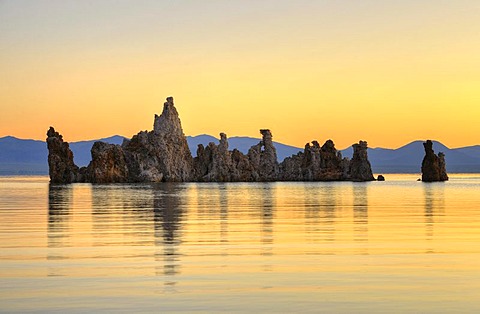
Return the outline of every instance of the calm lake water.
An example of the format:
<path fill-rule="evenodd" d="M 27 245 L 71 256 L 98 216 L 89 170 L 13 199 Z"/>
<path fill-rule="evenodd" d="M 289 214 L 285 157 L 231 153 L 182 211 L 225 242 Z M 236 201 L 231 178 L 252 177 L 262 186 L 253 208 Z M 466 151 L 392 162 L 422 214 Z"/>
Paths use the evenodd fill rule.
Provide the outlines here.
<path fill-rule="evenodd" d="M 0 312 L 174 312 L 325 312 L 329 313 L 414 312 L 480 312 L 480 175 L 452 175 L 449 182 L 428 184 L 416 181 L 419 175 L 387 175 L 387 182 L 354 183 L 346 182 L 316 183 L 197 183 L 175 184 L 49 185 L 47 177 L 0 177 Z"/>

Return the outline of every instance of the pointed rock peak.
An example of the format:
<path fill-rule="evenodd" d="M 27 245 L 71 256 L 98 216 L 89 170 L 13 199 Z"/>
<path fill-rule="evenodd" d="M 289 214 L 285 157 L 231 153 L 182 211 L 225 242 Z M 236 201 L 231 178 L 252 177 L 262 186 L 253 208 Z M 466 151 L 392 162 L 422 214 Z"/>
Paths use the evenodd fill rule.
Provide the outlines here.
<path fill-rule="evenodd" d="M 48 138 L 53 137 L 60 138 L 58 139 L 63 140 L 63 136 L 59 134 L 59 133 L 55 131 L 54 127 L 50 126 L 49 130 L 47 132 L 47 136 Z"/>
<path fill-rule="evenodd" d="M 261 129 L 260 132 L 262 135 L 263 140 L 271 140 L 273 136 L 272 135 L 271 131 L 268 129 Z"/>
<path fill-rule="evenodd" d="M 432 154 L 434 153 L 433 148 L 433 142 L 430 140 L 428 140 L 424 143 L 423 144 L 425 151 L 426 154 Z"/>
<path fill-rule="evenodd" d="M 175 108 L 174 103 L 173 96 L 172 98 L 171 96 L 166 98 L 166 102 L 164 104 L 162 115 L 164 114 L 167 115 L 172 114 L 178 116 L 178 113 Z"/>
<path fill-rule="evenodd" d="M 173 97 L 167 97 L 163 109 L 161 116 L 155 115 L 154 124 L 154 133 L 157 135 L 165 135 L 169 134 L 174 136 L 179 135 L 183 136 L 183 131 L 181 126 L 181 122 L 177 111 L 174 105 Z"/>
<path fill-rule="evenodd" d="M 336 152 L 335 146 L 334 142 L 330 139 L 326 141 L 322 147 L 322 150 L 325 151 L 334 151 Z"/>
<path fill-rule="evenodd" d="M 368 145 L 366 141 L 358 141 L 360 142 L 352 145 L 354 151 L 353 153 L 353 157 L 351 158 L 356 159 L 367 160 L 367 153 Z"/>
<path fill-rule="evenodd" d="M 223 132 L 218 135 L 220 135 L 219 148 L 222 152 L 226 152 L 228 151 L 229 143 L 228 145 L 227 135 Z"/>
<path fill-rule="evenodd" d="M 264 146 L 262 147 L 265 149 L 271 149 L 275 150 L 275 148 L 273 144 L 273 137 L 271 131 L 268 129 L 260 129 L 260 133 L 262 134 L 262 140 L 260 144 Z"/>
<path fill-rule="evenodd" d="M 227 139 L 227 135 L 224 133 L 222 132 L 218 135 L 220 135 L 220 142 L 228 140 Z"/>

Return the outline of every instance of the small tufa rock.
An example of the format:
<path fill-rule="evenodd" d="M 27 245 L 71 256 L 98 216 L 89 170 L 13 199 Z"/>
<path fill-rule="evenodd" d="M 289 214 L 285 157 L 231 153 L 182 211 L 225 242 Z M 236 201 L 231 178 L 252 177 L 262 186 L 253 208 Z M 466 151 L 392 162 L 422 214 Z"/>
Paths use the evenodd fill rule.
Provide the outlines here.
<path fill-rule="evenodd" d="M 372 171 L 370 162 L 368 160 L 367 150 L 368 150 L 367 141 L 359 141 L 359 143 L 352 145 L 354 151 L 352 159 L 350 163 L 350 179 L 354 181 L 371 181 L 375 180 Z"/>
<path fill-rule="evenodd" d="M 434 152 L 433 147 L 433 143 L 431 140 L 427 140 L 423 145 L 425 150 L 425 155 L 423 159 L 421 168 L 422 174 L 422 181 L 427 182 L 447 181 L 449 179 L 446 170 L 445 155 L 440 152 L 437 156 Z"/>
<path fill-rule="evenodd" d="M 49 153 L 48 158 L 50 182 L 55 183 L 71 183 L 79 181 L 79 168 L 75 164 L 73 160 L 73 154 L 69 147 L 68 143 L 63 141 L 63 137 L 51 126 L 47 132 L 47 138 L 46 140 Z"/>
<path fill-rule="evenodd" d="M 377 181 L 385 181 L 385 177 L 383 175 L 379 175 L 378 174 Z"/>

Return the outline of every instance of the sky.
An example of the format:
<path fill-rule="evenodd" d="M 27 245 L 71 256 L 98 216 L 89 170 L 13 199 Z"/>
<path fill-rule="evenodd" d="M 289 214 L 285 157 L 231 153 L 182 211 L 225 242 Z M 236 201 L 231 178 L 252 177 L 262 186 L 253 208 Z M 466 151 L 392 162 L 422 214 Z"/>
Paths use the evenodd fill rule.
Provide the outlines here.
<path fill-rule="evenodd" d="M 152 130 L 154 113 L 160 114 L 166 97 L 173 96 L 186 136 L 200 134 L 260 137 L 259 129 L 270 128 L 276 141 L 300 147 L 313 140 L 321 142 L 331 138 L 340 150 L 360 140 L 367 140 L 370 147 L 397 148 L 414 140 L 435 139 L 452 148 L 480 144 L 480 1 L 409 0 L 395 1 L 343 0 L 294 1 L 274 0 L 137 1 L 0 0 L 0 135 L 44 140 L 49 126 L 53 126 L 69 141 L 96 139 L 117 134 L 130 137 L 142 130 Z"/>

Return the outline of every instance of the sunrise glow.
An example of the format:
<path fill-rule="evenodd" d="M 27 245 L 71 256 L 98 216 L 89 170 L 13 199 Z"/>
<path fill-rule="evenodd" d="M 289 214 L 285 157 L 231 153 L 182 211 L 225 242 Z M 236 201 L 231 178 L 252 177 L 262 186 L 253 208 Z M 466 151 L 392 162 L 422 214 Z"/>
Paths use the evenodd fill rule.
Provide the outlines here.
<path fill-rule="evenodd" d="M 151 129 L 155 112 L 160 114 L 165 97 L 174 96 L 186 135 L 226 133 L 230 136 L 238 135 L 259 137 L 259 128 L 270 128 L 276 141 L 298 146 L 315 139 L 321 142 L 331 137 L 339 148 L 344 148 L 361 139 L 368 141 L 371 147 L 398 147 L 413 140 L 431 138 L 453 147 L 480 144 L 480 79 L 479 3 L 474 1 L 399 1 L 395 3 L 379 1 L 139 1 L 134 3 L 113 1 L 90 2 L 44 1 L 1 1 L 0 6 L 0 137 L 10 135 L 22 138 L 44 139 L 46 131 L 51 124 L 69 141 L 99 138 L 117 134 L 129 137 L 141 130 Z"/>

